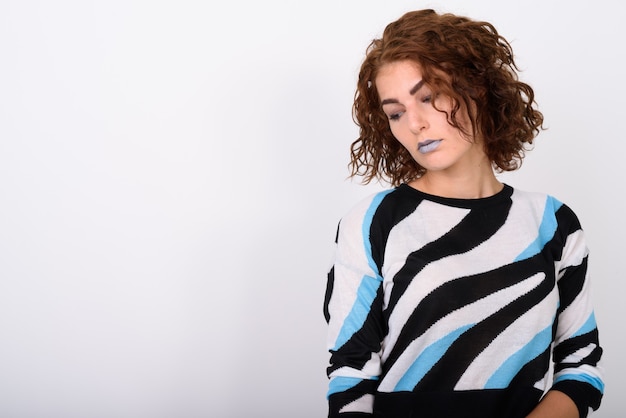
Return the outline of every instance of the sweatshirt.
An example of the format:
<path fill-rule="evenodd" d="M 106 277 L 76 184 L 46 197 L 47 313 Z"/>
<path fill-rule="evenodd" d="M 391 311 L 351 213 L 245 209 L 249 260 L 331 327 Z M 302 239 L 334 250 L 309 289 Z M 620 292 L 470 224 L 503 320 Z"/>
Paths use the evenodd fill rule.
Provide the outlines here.
<path fill-rule="evenodd" d="M 330 353 L 328 402 L 330 418 L 382 417 L 511 418 L 527 416 L 549 389 L 562 391 L 574 401 L 582 418 L 599 407 L 604 389 L 600 361 L 602 353 L 590 293 L 588 250 L 579 220 L 571 209 L 550 195 L 520 191 L 507 185 L 494 196 L 476 199 L 455 199 L 428 195 L 405 184 L 364 198 L 340 220 L 335 241 L 335 255 L 329 272 L 323 310 L 328 324 L 328 348 Z"/>

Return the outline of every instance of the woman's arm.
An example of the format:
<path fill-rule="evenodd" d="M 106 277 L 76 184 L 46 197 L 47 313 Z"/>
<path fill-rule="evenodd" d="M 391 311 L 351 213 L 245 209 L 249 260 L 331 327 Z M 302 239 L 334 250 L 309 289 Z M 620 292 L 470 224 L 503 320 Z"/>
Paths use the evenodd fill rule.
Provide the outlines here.
<path fill-rule="evenodd" d="M 328 274 L 328 281 L 324 304 L 324 310 L 328 326 L 328 347 L 331 357 L 327 373 L 330 380 L 328 393 L 329 417 L 371 417 L 373 413 L 374 394 L 376 390 L 381 369 L 380 352 L 385 330 L 384 319 L 382 314 L 384 297 L 380 269 L 373 258 L 370 231 L 374 219 L 373 215 L 385 194 L 380 193 L 364 200 L 341 219 L 336 238 L 335 252 L 332 266 Z"/>
<path fill-rule="evenodd" d="M 555 390 L 550 390 L 544 397 L 534 410 L 526 418 L 579 418 L 579 414 L 578 409 L 573 400 L 563 393 Z"/>
<path fill-rule="evenodd" d="M 563 242 L 561 257 L 557 265 L 557 284 L 559 292 L 558 326 L 555 335 L 553 352 L 554 368 L 554 381 L 551 391 L 557 395 L 551 395 L 545 407 L 540 404 L 541 410 L 553 416 L 561 416 L 565 417 L 570 415 L 556 415 L 549 408 L 557 408 L 557 412 L 563 411 L 563 404 L 572 401 L 579 413 L 571 416 L 584 418 L 588 416 L 589 411 L 598 409 L 603 395 L 604 385 L 600 363 L 603 351 L 599 344 L 598 333 L 591 297 L 591 288 L 588 271 L 588 250 L 584 234 L 577 217 L 571 209 L 562 204 L 556 212 L 558 230 L 555 236 Z M 539 417 L 548 415 L 536 415 Z"/>

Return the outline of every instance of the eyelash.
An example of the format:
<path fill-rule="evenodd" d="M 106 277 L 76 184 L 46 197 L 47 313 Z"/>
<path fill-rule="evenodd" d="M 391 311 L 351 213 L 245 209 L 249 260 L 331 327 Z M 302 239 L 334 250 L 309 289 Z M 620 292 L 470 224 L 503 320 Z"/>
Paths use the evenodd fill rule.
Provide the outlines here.
<path fill-rule="evenodd" d="M 391 121 L 397 121 L 404 112 L 397 112 L 399 113 L 394 113 L 388 116 L 388 119 Z M 430 103 L 432 100 L 432 95 L 425 95 L 421 100 L 422 103 Z"/>

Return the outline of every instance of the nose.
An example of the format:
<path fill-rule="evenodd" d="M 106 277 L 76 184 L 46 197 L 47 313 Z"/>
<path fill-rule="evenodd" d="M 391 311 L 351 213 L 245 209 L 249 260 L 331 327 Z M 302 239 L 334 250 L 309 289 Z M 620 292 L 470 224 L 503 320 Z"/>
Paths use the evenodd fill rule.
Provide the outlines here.
<path fill-rule="evenodd" d="M 426 116 L 421 112 L 414 110 L 409 114 L 409 128 L 413 133 L 418 134 L 424 129 L 428 127 L 428 122 Z"/>

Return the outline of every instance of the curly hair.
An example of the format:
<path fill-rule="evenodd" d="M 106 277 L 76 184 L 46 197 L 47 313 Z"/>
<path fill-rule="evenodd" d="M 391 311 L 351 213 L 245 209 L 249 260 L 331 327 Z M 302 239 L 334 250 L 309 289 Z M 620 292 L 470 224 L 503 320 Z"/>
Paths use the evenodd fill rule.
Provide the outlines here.
<path fill-rule="evenodd" d="M 447 13 L 439 14 L 430 9 L 407 12 L 399 19 L 386 26 L 382 38 L 373 40 L 367 48 L 366 55 L 360 69 L 353 107 L 353 118 L 360 130 L 359 137 L 351 145 L 350 177 L 361 176 L 366 184 L 375 179 L 385 181 L 394 186 L 416 179 L 425 174 L 425 168 L 419 165 L 392 134 L 387 117 L 382 110 L 375 82 L 381 67 L 392 62 L 408 60 L 419 64 L 424 81 L 438 94 L 448 95 L 453 105 L 447 116 L 450 124 L 467 135 L 480 135 L 487 156 L 497 171 L 511 171 L 519 168 L 528 146 L 543 127 L 543 114 L 535 109 L 534 91 L 529 85 L 518 80 L 512 49 L 508 41 L 500 35 L 492 24 Z M 471 124 L 471 132 L 467 132 L 457 117 L 459 111 L 467 111 Z"/>

